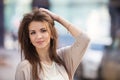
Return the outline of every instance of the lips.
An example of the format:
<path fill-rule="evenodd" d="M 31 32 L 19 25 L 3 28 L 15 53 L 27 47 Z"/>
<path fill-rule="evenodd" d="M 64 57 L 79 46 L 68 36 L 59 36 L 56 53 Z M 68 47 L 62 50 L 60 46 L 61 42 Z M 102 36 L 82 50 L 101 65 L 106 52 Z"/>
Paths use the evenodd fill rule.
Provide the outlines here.
<path fill-rule="evenodd" d="M 40 44 L 41 44 L 45 41 L 38 41 L 35 43 Z"/>

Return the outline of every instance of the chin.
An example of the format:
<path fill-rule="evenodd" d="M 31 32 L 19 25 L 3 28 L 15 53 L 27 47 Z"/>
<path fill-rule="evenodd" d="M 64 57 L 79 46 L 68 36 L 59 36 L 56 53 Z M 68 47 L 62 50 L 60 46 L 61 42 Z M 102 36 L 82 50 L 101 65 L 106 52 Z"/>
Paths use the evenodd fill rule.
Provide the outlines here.
<path fill-rule="evenodd" d="M 41 49 L 47 48 L 44 46 L 39 46 L 36 48 Z"/>
<path fill-rule="evenodd" d="M 41 49 L 44 49 L 48 47 L 47 45 L 40 45 L 35 48 Z"/>

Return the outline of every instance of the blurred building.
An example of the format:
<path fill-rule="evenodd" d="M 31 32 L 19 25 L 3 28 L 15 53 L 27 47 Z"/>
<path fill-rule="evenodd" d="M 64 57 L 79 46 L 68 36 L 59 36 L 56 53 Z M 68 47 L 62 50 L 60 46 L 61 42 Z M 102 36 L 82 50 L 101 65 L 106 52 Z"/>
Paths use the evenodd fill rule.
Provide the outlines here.
<path fill-rule="evenodd" d="M 111 28 L 110 33 L 111 31 L 110 35 L 112 38 L 112 43 L 111 47 L 114 48 L 115 48 L 119 47 L 120 49 L 120 0 L 109 0 L 109 6 L 108 4 L 109 10 L 109 12 L 111 20 Z M 116 45 L 116 43 L 117 43 L 117 44 Z"/>
<path fill-rule="evenodd" d="M 43 8 L 50 9 L 50 1 L 48 0 L 33 0 L 32 3 L 32 7 L 40 7 L 38 8 L 42 7 Z"/>
<path fill-rule="evenodd" d="M 3 42 L 4 44 L 4 5 L 3 0 L 0 0 L 0 19 L 1 17 L 0 22 L 0 47 L 3 47 L 4 46 Z"/>

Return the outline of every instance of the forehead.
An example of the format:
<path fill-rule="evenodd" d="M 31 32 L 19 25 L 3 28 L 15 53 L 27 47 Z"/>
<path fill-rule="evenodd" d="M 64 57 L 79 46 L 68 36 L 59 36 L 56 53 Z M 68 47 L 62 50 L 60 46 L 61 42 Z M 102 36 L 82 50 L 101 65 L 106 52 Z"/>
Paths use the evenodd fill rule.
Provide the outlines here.
<path fill-rule="evenodd" d="M 28 26 L 29 30 L 40 30 L 38 29 L 44 28 L 49 29 L 48 23 L 44 21 L 43 22 L 39 21 L 33 21 L 29 24 L 29 28 Z"/>

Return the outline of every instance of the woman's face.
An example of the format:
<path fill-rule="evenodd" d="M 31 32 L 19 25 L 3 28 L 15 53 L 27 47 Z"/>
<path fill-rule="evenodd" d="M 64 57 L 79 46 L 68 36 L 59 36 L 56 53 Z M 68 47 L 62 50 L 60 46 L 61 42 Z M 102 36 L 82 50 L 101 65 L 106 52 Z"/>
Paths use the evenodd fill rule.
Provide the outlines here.
<path fill-rule="evenodd" d="M 29 27 L 29 35 L 31 43 L 33 44 L 36 49 L 42 49 L 49 48 L 50 44 L 50 38 L 51 38 L 50 34 L 50 30 L 48 26 L 47 22 L 36 21 L 32 21 L 29 26 L 28 29 Z"/>

